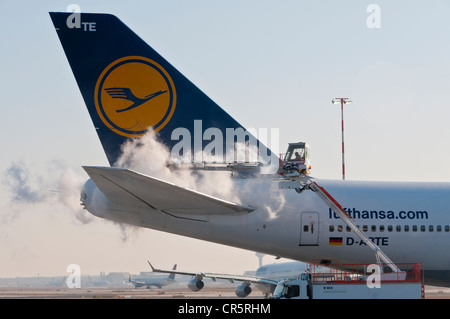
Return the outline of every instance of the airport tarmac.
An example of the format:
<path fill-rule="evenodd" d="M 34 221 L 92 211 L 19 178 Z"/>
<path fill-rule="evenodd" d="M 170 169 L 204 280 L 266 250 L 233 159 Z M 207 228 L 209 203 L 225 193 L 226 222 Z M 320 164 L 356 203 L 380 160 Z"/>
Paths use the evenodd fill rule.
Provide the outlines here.
<path fill-rule="evenodd" d="M 73 289 L 53 287 L 29 288 L 24 288 L 9 287 L 5 288 L 0 288 L 0 299 L 238 299 L 242 300 L 249 299 L 265 299 L 261 292 L 255 290 L 248 298 L 240 298 L 236 296 L 234 288 L 231 287 L 223 288 L 216 287 L 212 288 L 205 288 L 195 293 L 187 288 L 140 289 L 128 288 L 87 288 Z M 450 288 L 443 287 L 425 286 L 425 299 L 450 299 Z"/>
<path fill-rule="evenodd" d="M 78 289 L 58 288 L 53 287 L 51 288 L 0 288 L 0 299 L 4 299 L 8 298 L 15 299 L 176 299 L 180 298 L 193 299 L 202 299 L 237 298 L 234 288 L 205 288 L 198 292 L 194 292 L 187 288 L 168 289 L 146 289 L 124 288 L 82 288 Z M 260 293 L 256 292 L 252 297 L 262 299 L 264 296 Z"/>

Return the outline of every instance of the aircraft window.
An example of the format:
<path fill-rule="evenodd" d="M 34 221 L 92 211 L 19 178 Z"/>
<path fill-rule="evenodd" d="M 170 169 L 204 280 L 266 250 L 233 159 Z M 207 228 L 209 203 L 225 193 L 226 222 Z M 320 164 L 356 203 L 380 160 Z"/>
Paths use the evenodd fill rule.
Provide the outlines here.
<path fill-rule="evenodd" d="M 434 229 L 433 225 L 429 225 L 429 232 L 433 232 L 434 230 Z"/>
<path fill-rule="evenodd" d="M 332 232 L 334 232 L 334 225 L 330 225 L 329 227 L 329 231 Z"/>
<path fill-rule="evenodd" d="M 304 161 L 305 159 L 305 149 L 303 148 L 297 148 L 291 151 L 286 154 L 285 161 Z"/>
<path fill-rule="evenodd" d="M 425 232 L 426 231 L 426 227 L 423 225 L 422 224 L 420 228 L 421 232 Z"/>
<path fill-rule="evenodd" d="M 415 232 L 417 232 L 417 225 L 413 225 L 412 227 L 412 231 Z"/>
<path fill-rule="evenodd" d="M 348 226 L 346 226 L 346 231 L 349 232 L 351 231 L 351 228 Z"/>
<path fill-rule="evenodd" d="M 401 231 L 401 226 L 400 225 L 396 225 L 396 231 L 399 232 Z"/>
<path fill-rule="evenodd" d="M 405 225 L 404 227 L 404 231 L 407 232 L 409 232 L 409 225 Z"/>
<path fill-rule="evenodd" d="M 363 225 L 363 231 L 366 232 L 368 231 L 368 226 L 367 225 Z"/>
<path fill-rule="evenodd" d="M 303 230 L 304 232 L 308 232 L 309 230 L 309 229 L 308 225 L 304 225 Z"/>
<path fill-rule="evenodd" d="M 384 225 L 380 225 L 380 232 L 384 232 L 385 228 Z"/>
<path fill-rule="evenodd" d="M 393 230 L 393 226 L 392 225 L 388 225 L 388 228 L 387 228 L 389 232 L 392 232 Z"/>
<path fill-rule="evenodd" d="M 342 232 L 343 230 L 343 226 L 342 225 L 338 225 L 338 232 Z"/>
<path fill-rule="evenodd" d="M 371 227 L 371 231 L 374 232 L 376 232 L 376 225 L 372 225 Z"/>
<path fill-rule="evenodd" d="M 300 294 L 300 290 L 298 285 L 292 285 L 294 286 L 289 286 L 286 294 L 288 298 L 298 297 Z"/>
<path fill-rule="evenodd" d="M 446 225 L 445 228 L 445 232 L 449 232 L 450 230 L 450 226 L 448 225 Z"/>
<path fill-rule="evenodd" d="M 289 161 L 292 155 L 292 152 L 291 151 L 286 153 L 284 161 Z"/>
<path fill-rule="evenodd" d="M 441 232 L 442 230 L 442 226 L 440 225 L 439 224 L 436 228 L 437 233 L 438 232 Z"/>

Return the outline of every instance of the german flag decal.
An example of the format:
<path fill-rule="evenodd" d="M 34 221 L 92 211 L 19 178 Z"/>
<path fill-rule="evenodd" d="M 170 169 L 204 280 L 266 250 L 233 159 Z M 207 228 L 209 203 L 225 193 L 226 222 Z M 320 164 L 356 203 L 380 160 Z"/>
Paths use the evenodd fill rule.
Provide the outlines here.
<path fill-rule="evenodd" d="M 341 237 L 330 237 L 329 240 L 329 245 L 342 245 L 343 242 L 343 238 Z"/>

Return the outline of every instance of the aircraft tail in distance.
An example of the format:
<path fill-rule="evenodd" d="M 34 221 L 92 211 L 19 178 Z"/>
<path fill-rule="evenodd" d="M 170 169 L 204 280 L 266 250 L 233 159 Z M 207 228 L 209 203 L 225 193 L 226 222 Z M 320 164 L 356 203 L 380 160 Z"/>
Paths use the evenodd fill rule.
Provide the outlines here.
<path fill-rule="evenodd" d="M 211 162 L 223 163 L 240 162 L 272 162 L 278 164 L 277 152 L 273 152 L 265 146 L 269 137 L 266 128 L 263 136 L 258 139 L 256 130 L 247 130 L 199 89 L 115 16 L 108 14 L 76 13 L 52 13 L 50 15 L 84 100 L 109 162 L 113 167 L 121 154 L 121 148 L 125 141 L 143 136 L 150 128 L 157 133 L 158 140 L 168 147 L 172 156 L 187 159 L 191 162 L 203 163 L 207 159 Z M 237 143 L 241 143 L 248 148 L 240 157 Z M 256 156 L 250 155 L 248 150 L 255 152 Z M 278 132 L 274 133 L 278 140 Z"/>
<path fill-rule="evenodd" d="M 175 278 L 175 273 L 170 273 L 168 277 L 169 280 L 174 280 Z M 172 270 L 173 270 L 175 271 L 177 267 L 177 264 L 174 265 Z"/>

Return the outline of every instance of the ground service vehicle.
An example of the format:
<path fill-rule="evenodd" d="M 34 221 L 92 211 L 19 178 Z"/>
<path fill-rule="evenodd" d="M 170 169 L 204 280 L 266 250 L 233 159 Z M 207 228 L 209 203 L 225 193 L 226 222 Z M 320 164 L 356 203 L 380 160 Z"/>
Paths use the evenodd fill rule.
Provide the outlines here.
<path fill-rule="evenodd" d="M 301 274 L 298 279 L 291 280 L 287 279 L 279 282 L 273 294 L 273 299 L 415 299 L 424 298 L 423 268 L 422 264 L 399 264 L 395 265 L 402 271 L 380 273 L 381 269 L 379 265 L 357 264 L 359 265 L 340 265 L 334 269 L 330 269 L 330 273 L 314 273 L 314 271 Z M 369 270 L 379 269 L 372 273 Z M 383 269 L 389 271 L 389 267 Z"/>

